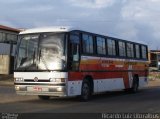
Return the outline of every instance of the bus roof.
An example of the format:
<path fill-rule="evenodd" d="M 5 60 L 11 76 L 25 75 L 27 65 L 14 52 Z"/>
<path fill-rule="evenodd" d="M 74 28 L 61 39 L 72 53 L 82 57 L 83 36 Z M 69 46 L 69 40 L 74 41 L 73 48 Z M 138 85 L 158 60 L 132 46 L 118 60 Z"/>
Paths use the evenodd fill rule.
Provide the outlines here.
<path fill-rule="evenodd" d="M 53 27 L 46 27 L 38 28 L 28 29 L 21 32 L 20 33 L 20 34 L 24 34 L 35 33 L 50 32 L 68 32 L 73 30 L 77 30 L 77 29 L 73 27 L 67 26 L 63 27 L 65 26 L 57 26 Z"/>
<path fill-rule="evenodd" d="M 54 32 L 58 32 L 56 33 L 61 32 L 69 32 L 75 30 L 81 31 L 85 32 L 87 30 L 82 30 L 82 29 L 78 27 L 68 26 L 54 26 L 50 27 L 43 27 L 39 28 L 27 29 L 20 32 L 19 34 L 28 34 L 32 33 L 30 34 L 34 33 L 32 34 L 37 33 L 41 33 Z M 125 41 L 127 41 L 133 43 L 141 44 L 146 45 L 143 43 L 134 42 L 127 40 L 125 40 L 117 38 L 107 36 L 108 37 L 114 39 Z M 98 35 L 98 33 L 94 33 L 92 34 Z M 106 35 L 101 34 L 101 36 L 106 36 Z M 90 33 L 92 33 L 91 31 Z"/>

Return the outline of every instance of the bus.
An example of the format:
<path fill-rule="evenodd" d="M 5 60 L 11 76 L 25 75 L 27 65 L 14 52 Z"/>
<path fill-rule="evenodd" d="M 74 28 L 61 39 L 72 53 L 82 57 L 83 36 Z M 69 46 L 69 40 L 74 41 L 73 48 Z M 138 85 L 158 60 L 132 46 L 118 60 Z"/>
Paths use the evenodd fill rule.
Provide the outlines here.
<path fill-rule="evenodd" d="M 47 28 L 38 28 L 25 30 L 20 33 L 16 53 L 15 64 L 14 77 L 14 81 L 16 93 L 20 95 L 37 95 L 41 99 L 46 100 L 53 96 L 60 97 L 69 97 L 78 96 L 84 101 L 88 101 L 93 94 L 110 91 L 123 90 L 128 90 L 133 92 L 137 92 L 140 87 L 144 87 L 148 81 L 148 49 L 147 45 L 111 37 L 93 33 L 71 27 L 49 27 Z"/>
<path fill-rule="evenodd" d="M 150 50 L 149 53 L 149 62 L 150 60 L 149 69 L 151 71 L 156 71 L 160 70 L 160 51 L 158 50 Z"/>

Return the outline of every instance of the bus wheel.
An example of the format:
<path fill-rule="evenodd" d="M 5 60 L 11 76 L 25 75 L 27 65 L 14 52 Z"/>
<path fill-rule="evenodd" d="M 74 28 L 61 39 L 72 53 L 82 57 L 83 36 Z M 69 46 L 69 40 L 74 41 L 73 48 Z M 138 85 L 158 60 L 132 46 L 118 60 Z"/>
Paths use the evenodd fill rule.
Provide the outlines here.
<path fill-rule="evenodd" d="M 84 80 L 82 84 L 81 95 L 81 100 L 84 101 L 88 101 L 90 99 L 91 95 L 91 90 L 89 81 L 85 80 L 85 82 Z"/>
<path fill-rule="evenodd" d="M 131 89 L 132 93 L 137 93 L 138 91 L 139 85 L 139 81 L 137 76 L 134 76 L 133 81 L 132 88 Z"/>
<path fill-rule="evenodd" d="M 50 97 L 48 96 L 39 96 L 41 95 L 37 96 L 40 98 L 38 99 L 45 100 L 49 100 Z"/>

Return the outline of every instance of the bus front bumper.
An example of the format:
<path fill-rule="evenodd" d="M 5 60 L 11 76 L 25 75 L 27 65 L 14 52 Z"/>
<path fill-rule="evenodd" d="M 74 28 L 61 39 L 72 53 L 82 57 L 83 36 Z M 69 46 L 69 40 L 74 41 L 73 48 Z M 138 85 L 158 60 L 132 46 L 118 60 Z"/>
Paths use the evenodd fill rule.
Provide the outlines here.
<path fill-rule="evenodd" d="M 65 97 L 67 96 L 66 91 L 66 86 L 51 86 L 37 85 L 39 86 L 35 85 L 15 85 L 15 89 L 17 94 L 22 95 L 39 95 L 52 96 L 61 97 Z"/>

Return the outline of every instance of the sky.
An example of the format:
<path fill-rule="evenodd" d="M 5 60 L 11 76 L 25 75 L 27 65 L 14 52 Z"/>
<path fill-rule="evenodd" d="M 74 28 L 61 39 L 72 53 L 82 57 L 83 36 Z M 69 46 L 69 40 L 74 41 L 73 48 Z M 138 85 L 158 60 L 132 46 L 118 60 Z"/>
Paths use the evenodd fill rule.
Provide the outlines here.
<path fill-rule="evenodd" d="M 109 36 L 131 41 L 147 44 L 151 50 L 160 50 L 160 0 L 0 0 L 0 24 L 9 26 L 17 28 L 30 28 L 52 26 L 71 26 L 78 27 L 84 30 L 91 32 Z"/>

